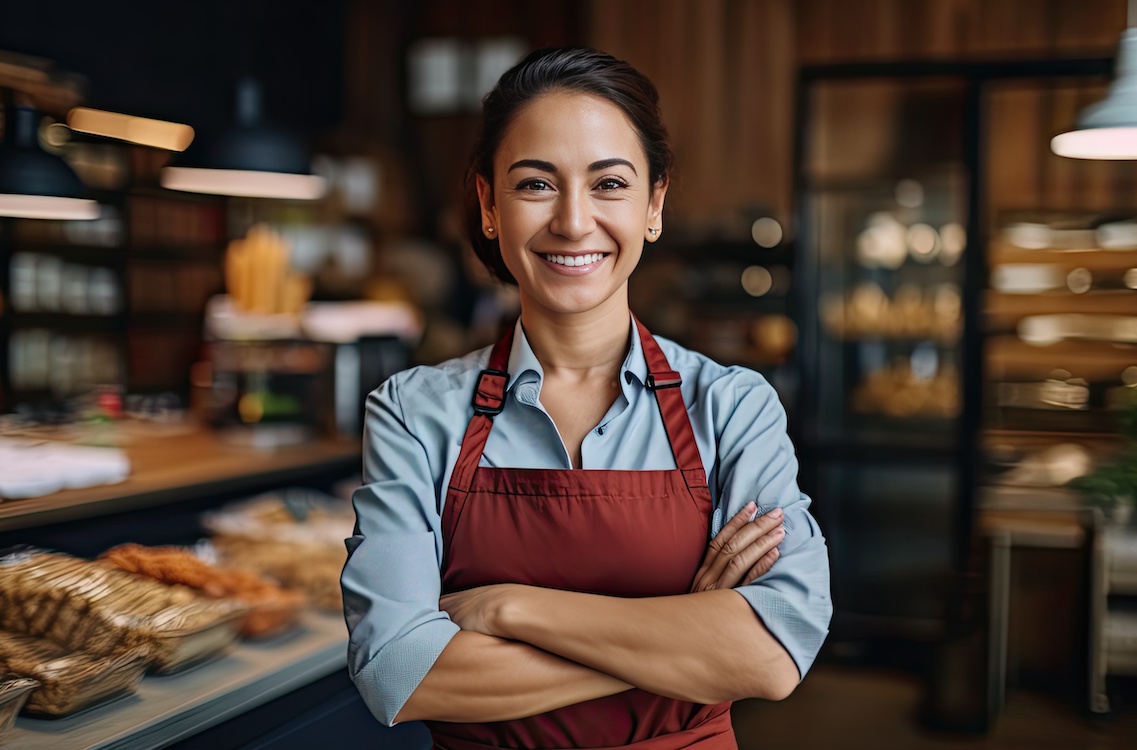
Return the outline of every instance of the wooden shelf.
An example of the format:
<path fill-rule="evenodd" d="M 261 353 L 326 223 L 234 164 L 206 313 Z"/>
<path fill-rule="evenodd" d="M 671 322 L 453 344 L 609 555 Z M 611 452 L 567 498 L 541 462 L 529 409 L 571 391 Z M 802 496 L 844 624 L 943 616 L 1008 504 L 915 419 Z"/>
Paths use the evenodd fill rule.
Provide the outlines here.
<path fill-rule="evenodd" d="M 271 483 L 281 485 L 307 478 L 315 473 L 359 470 L 361 463 L 361 441 L 323 439 L 299 445 L 267 450 L 239 447 L 224 442 L 212 431 L 202 428 L 191 428 L 181 435 L 136 437 L 124 448 L 132 464 L 132 474 L 126 482 L 74 490 L 67 490 L 39 497 L 0 502 L 0 531 L 33 527 L 53 523 L 166 504 L 223 493 L 239 492 Z"/>

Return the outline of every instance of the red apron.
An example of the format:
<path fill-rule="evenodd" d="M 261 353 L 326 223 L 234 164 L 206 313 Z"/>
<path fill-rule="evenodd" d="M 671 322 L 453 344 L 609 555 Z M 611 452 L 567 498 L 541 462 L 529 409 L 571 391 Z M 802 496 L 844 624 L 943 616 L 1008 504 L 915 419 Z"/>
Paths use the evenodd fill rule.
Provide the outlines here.
<path fill-rule="evenodd" d="M 647 387 L 655 392 L 678 469 L 649 471 L 509 469 L 478 467 L 494 416 L 503 409 L 513 329 L 495 346 L 474 394 L 475 413 L 468 426 L 448 490 L 442 518 L 444 545 L 442 584 L 443 593 L 506 582 L 625 597 L 686 594 L 705 553 L 712 503 L 702 463 L 675 374 L 650 333 L 636 320 L 649 371 Z M 638 750 L 737 750 L 727 703 L 709 706 L 671 699 L 634 688 L 621 694 L 576 704 L 525 719 L 475 724 L 428 722 L 437 750 L 631 748 Z"/>

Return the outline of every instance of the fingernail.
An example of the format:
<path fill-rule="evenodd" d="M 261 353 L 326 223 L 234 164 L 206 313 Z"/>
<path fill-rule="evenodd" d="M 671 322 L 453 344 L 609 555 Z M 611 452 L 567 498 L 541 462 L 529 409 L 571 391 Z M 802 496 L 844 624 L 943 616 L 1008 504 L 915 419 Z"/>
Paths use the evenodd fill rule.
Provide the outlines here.
<path fill-rule="evenodd" d="M 771 517 L 779 518 L 783 516 L 783 510 L 779 507 L 775 507 L 770 513 Z"/>
<path fill-rule="evenodd" d="M 747 503 L 744 509 L 744 510 L 748 510 L 751 511 L 756 510 L 757 507 L 755 502 L 752 501 Z"/>

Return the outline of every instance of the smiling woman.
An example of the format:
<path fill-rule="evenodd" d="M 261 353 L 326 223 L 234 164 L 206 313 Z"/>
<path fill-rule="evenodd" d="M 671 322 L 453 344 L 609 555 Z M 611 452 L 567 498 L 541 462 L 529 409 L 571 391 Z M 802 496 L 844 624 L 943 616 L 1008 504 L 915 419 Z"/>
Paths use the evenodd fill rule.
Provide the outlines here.
<path fill-rule="evenodd" d="M 653 85 L 629 65 L 591 49 L 537 51 L 506 73 L 484 102 L 483 130 L 468 173 L 470 239 L 489 270 L 521 291 L 521 319 L 498 345 L 434 367 L 415 368 L 392 377 L 368 397 L 364 484 L 355 494 L 357 525 L 343 579 L 351 675 L 372 712 L 384 723 L 426 719 L 438 748 L 606 748 L 734 750 L 729 703 L 744 696 L 778 699 L 789 694 L 812 664 L 826 634 L 831 611 L 826 544 L 796 483 L 797 466 L 777 394 L 758 373 L 717 363 L 650 334 L 630 313 L 627 284 L 646 246 L 660 235 L 672 158 Z"/>

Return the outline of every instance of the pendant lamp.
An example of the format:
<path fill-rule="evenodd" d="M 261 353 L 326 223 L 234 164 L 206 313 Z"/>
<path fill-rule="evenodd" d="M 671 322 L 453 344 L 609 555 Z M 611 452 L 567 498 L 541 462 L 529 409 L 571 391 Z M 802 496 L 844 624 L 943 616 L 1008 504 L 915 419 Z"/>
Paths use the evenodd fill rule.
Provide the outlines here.
<path fill-rule="evenodd" d="M 1073 158 L 1107 160 L 1137 159 L 1137 16 L 1137 2 L 1129 0 L 1128 11 L 1128 27 L 1122 34 L 1116 63 L 1115 78 L 1105 99 L 1084 109 L 1080 115 L 1074 130 L 1055 136 L 1051 141 L 1051 150 L 1058 155 Z"/>
<path fill-rule="evenodd" d="M 303 200 L 313 200 L 323 196 L 327 187 L 324 177 L 312 174 L 306 148 L 292 134 L 261 123 L 260 86 L 250 78 L 239 83 L 237 100 L 238 125 L 211 143 L 195 145 L 185 153 L 185 158 L 162 170 L 160 180 L 163 187 L 174 190 L 232 196 Z"/>
<path fill-rule="evenodd" d="M 38 145 L 36 133 L 38 120 L 37 112 L 29 107 L 14 105 L 10 96 L 5 111 L 6 120 L 3 141 L 0 145 L 0 216 L 22 218 L 66 220 L 96 220 L 100 214 L 98 203 L 85 197 L 86 190 L 74 171 L 59 157 L 42 150 Z"/>

